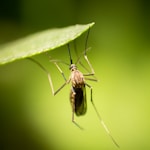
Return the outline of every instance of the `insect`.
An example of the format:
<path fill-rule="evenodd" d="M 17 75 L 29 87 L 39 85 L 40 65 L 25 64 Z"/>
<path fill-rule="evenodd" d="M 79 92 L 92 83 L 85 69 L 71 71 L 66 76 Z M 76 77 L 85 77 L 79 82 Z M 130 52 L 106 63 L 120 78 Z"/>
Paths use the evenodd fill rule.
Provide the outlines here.
<path fill-rule="evenodd" d="M 75 121 L 74 116 L 75 113 L 78 116 L 84 115 L 86 113 L 87 109 L 86 91 L 86 87 L 88 87 L 90 90 L 91 97 L 90 98 L 94 109 L 98 117 L 101 124 L 115 145 L 119 148 L 119 146 L 111 134 L 108 128 L 101 117 L 93 101 L 93 93 L 92 86 L 87 83 L 86 81 L 89 80 L 93 81 L 97 81 L 97 79 L 96 78 L 92 78 L 90 77 L 94 77 L 95 73 L 93 68 L 89 60 L 88 61 L 87 53 L 86 55 L 88 49 L 87 48 L 87 43 L 90 30 L 90 28 L 89 28 L 86 39 L 85 45 L 85 49 L 81 56 L 77 59 L 76 63 L 73 63 L 72 56 L 71 58 L 71 53 L 69 44 L 67 45 L 68 47 L 69 56 L 70 60 L 70 64 L 68 64 L 62 61 L 58 60 L 51 60 L 57 68 L 61 74 L 65 81 L 63 85 L 58 89 L 55 91 L 54 89 L 52 80 L 50 74 L 44 66 L 43 66 L 37 61 L 31 58 L 28 58 L 35 63 L 47 74 L 49 82 L 53 95 L 55 95 L 65 86 L 70 83 L 71 83 L 70 97 L 70 101 L 72 109 L 72 122 L 81 129 L 84 129 Z M 88 65 L 91 71 L 85 74 L 84 74 L 77 69 L 77 64 L 79 64 L 87 70 L 85 66 L 81 63 L 80 59 L 83 54 L 84 58 Z M 66 78 L 63 72 L 59 66 L 58 63 L 64 63 L 68 65 L 71 72 L 69 79 L 66 79 Z"/>

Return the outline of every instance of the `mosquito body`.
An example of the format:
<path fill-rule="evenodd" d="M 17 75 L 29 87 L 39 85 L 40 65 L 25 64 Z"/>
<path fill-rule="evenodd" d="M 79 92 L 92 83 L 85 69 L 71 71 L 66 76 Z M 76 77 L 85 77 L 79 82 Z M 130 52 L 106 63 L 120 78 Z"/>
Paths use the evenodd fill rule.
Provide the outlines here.
<path fill-rule="evenodd" d="M 76 66 L 75 64 L 71 64 L 70 71 L 71 69 L 71 73 L 70 80 L 72 85 L 71 86 L 70 97 L 70 101 L 72 108 L 72 120 L 74 123 L 74 112 L 77 116 L 84 115 L 86 112 L 87 108 L 86 97 L 85 80 L 83 75 L 79 70 L 78 71 Z"/>
<path fill-rule="evenodd" d="M 74 114 L 76 114 L 78 116 L 84 115 L 85 114 L 87 110 L 86 93 L 86 86 L 88 86 L 92 91 L 92 87 L 85 82 L 85 80 L 84 76 L 93 75 L 94 73 L 83 74 L 83 73 L 78 70 L 76 64 L 73 64 L 73 62 L 70 54 L 70 64 L 69 68 L 71 72 L 71 74 L 68 80 L 66 80 L 66 78 L 58 64 L 57 64 L 59 61 L 54 60 L 56 66 L 61 73 L 65 81 L 65 82 L 58 90 L 54 91 L 53 89 L 53 85 L 51 81 L 52 80 L 48 80 L 50 81 L 51 88 L 52 86 L 52 91 L 53 95 L 55 95 L 67 84 L 71 83 L 70 97 L 70 101 L 72 109 L 72 122 L 77 125 L 81 130 L 83 128 L 81 127 L 75 122 L 74 118 Z M 69 55 L 70 53 L 69 43 L 68 45 Z M 96 79 L 92 79 L 92 80 L 97 81 Z M 51 79 L 50 76 L 49 79 Z"/>
<path fill-rule="evenodd" d="M 78 116 L 84 115 L 86 113 L 87 109 L 86 91 L 86 87 L 88 87 L 90 90 L 91 97 L 90 98 L 91 102 L 96 113 L 98 117 L 101 124 L 115 145 L 119 148 L 119 146 L 115 140 L 114 139 L 109 130 L 102 119 L 93 101 L 93 99 L 92 92 L 93 94 L 92 86 L 86 83 L 86 80 L 97 81 L 97 80 L 94 75 L 95 75 L 94 69 L 93 68 L 86 54 L 87 50 L 87 41 L 89 34 L 90 28 L 89 28 L 85 44 L 85 50 L 82 54 L 88 65 L 91 71 L 85 74 L 84 74 L 77 69 L 77 64 L 80 64 L 85 70 L 89 70 L 83 66 L 82 62 L 81 64 L 80 57 L 79 57 L 75 64 L 73 61 L 71 55 L 69 44 L 67 45 L 70 59 L 70 64 L 68 64 L 62 61 L 58 60 L 49 60 L 54 63 L 54 64 L 61 74 L 65 81 L 63 85 L 55 91 L 53 85 L 50 74 L 40 63 L 35 60 L 31 58 L 28 59 L 32 60 L 35 63 L 47 74 L 49 82 L 53 95 L 55 95 L 65 86 L 70 83 L 71 84 L 70 97 L 70 101 L 72 109 L 72 122 L 81 129 L 84 129 L 79 125 L 77 124 L 74 118 L 74 114 L 76 114 Z M 67 80 L 63 72 L 59 66 L 58 63 L 63 63 L 68 65 L 71 72 L 69 79 Z"/>

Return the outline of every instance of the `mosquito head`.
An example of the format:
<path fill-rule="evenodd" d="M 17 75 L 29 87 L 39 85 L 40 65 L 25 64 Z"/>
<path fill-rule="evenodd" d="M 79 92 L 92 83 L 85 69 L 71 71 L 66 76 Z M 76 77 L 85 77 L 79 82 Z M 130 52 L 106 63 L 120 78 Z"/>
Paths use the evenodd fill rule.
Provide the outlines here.
<path fill-rule="evenodd" d="M 72 71 L 77 70 L 77 66 L 75 64 L 71 64 L 69 69 Z"/>

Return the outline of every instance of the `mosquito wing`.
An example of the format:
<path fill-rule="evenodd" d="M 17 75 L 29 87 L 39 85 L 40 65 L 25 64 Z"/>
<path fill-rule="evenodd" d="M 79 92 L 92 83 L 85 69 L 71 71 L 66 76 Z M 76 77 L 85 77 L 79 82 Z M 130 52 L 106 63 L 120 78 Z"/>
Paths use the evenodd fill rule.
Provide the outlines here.
<path fill-rule="evenodd" d="M 74 90 L 76 94 L 74 95 L 74 99 L 75 113 L 77 116 L 84 115 L 85 114 L 87 109 L 86 94 L 86 89 L 84 84 L 82 87 L 83 88 L 74 88 Z"/>

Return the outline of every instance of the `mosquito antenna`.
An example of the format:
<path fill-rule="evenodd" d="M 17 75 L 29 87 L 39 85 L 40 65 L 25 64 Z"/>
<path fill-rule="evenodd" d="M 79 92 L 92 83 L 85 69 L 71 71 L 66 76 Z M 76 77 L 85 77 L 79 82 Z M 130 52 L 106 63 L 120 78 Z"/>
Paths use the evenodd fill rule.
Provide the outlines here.
<path fill-rule="evenodd" d="M 73 60 L 72 59 L 70 49 L 70 45 L 68 43 L 67 45 L 69 53 L 70 60 L 70 64 L 73 64 Z"/>

